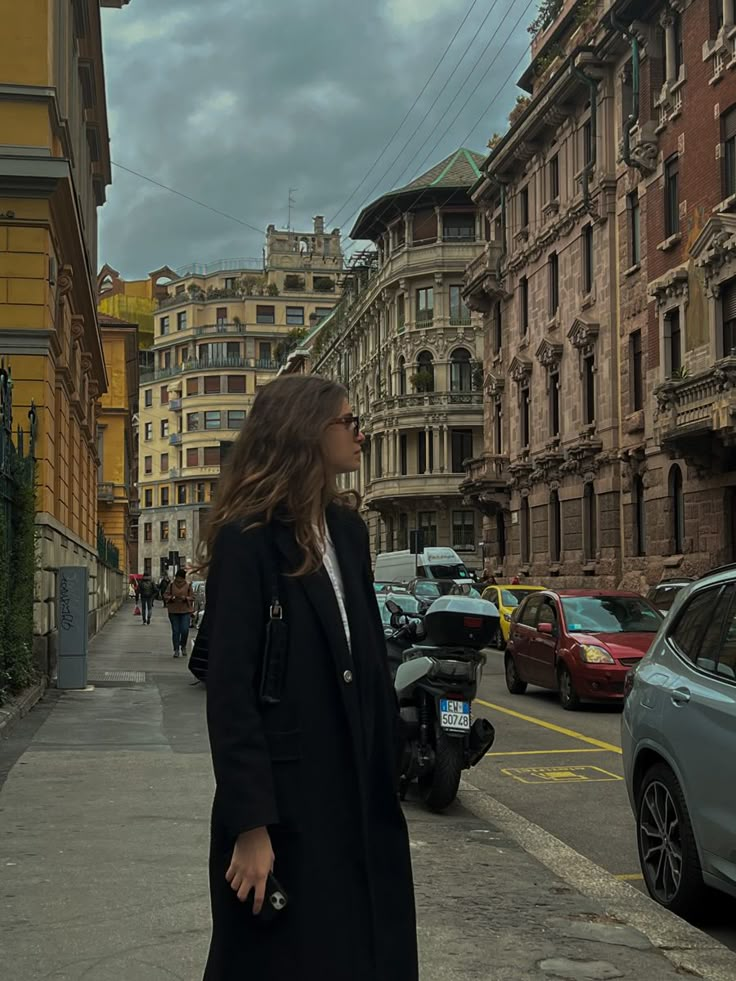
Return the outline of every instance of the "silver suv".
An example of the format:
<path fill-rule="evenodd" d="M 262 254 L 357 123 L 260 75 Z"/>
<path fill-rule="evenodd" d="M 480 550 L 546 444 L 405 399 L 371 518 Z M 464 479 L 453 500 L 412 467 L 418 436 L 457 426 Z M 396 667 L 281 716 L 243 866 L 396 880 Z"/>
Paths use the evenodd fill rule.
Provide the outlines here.
<path fill-rule="evenodd" d="M 736 565 L 719 569 L 682 590 L 645 657 L 627 679 L 622 726 L 622 747 L 627 788 L 635 816 L 641 869 L 648 889 L 654 900 L 682 916 L 692 916 L 701 911 L 708 886 L 736 896 L 736 756 L 734 740 L 736 729 Z"/>

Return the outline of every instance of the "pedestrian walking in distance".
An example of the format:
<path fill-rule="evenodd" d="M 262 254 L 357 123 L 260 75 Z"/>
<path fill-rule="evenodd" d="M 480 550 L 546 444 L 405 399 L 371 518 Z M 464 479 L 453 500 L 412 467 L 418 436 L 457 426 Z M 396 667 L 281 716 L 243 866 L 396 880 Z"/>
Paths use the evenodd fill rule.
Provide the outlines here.
<path fill-rule="evenodd" d="M 194 604 L 194 596 L 191 584 L 186 580 L 186 572 L 182 569 L 178 569 L 175 577 L 162 596 L 168 612 L 172 630 L 173 655 L 174 659 L 186 655 L 186 651 L 192 611 Z"/>
<path fill-rule="evenodd" d="M 207 719 L 216 784 L 211 826 L 210 877 L 213 929 L 204 981 L 418 981 L 414 900 L 408 834 L 398 795 L 399 719 L 372 582 L 367 529 L 356 511 L 358 500 L 337 490 L 338 476 L 359 470 L 364 438 L 342 387 L 317 376 L 286 376 L 261 389 L 220 477 L 200 560 L 208 574 L 206 623 L 209 633 Z"/>
<path fill-rule="evenodd" d="M 168 589 L 172 582 L 167 573 L 164 573 L 158 585 L 158 594 L 164 607 L 166 606 L 166 594 Z"/>
<path fill-rule="evenodd" d="M 154 598 L 156 594 L 156 587 L 150 575 L 151 574 L 144 574 L 140 582 L 139 590 L 142 619 L 143 624 L 150 624 Z"/>

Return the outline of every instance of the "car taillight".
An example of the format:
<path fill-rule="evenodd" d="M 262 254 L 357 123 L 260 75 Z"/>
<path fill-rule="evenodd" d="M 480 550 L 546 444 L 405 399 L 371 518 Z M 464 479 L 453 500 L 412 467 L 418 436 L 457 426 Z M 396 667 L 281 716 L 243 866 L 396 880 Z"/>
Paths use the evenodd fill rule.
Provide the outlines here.
<path fill-rule="evenodd" d="M 477 629 L 482 627 L 483 623 L 483 619 L 479 617 L 473 617 L 465 616 L 463 622 L 465 627 L 471 629 Z"/>
<path fill-rule="evenodd" d="M 636 667 L 632 668 L 626 673 L 624 681 L 623 696 L 625 700 L 629 696 L 633 689 L 634 685 L 636 671 Z"/>

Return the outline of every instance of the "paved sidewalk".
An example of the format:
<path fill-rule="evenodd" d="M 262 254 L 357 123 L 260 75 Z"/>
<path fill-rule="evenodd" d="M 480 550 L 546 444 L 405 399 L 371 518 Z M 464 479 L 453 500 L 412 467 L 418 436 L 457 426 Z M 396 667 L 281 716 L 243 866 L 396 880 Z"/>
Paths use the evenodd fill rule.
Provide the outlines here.
<path fill-rule="evenodd" d="M 212 783 L 203 714 L 204 689 L 191 686 L 185 661 L 172 659 L 167 616 L 157 603 L 151 627 L 143 626 L 127 603 L 91 645 L 90 670 L 94 691 L 74 693 L 51 691 L 0 745 L 0 977 L 16 981 L 200 981 L 209 934 L 206 865 Z M 522 849 L 513 836 L 459 805 L 440 818 L 408 803 L 417 889 L 423 981 L 542 981 L 550 978 L 673 981 L 683 976 L 644 936 L 608 915 L 600 902 L 586 897 Z"/>

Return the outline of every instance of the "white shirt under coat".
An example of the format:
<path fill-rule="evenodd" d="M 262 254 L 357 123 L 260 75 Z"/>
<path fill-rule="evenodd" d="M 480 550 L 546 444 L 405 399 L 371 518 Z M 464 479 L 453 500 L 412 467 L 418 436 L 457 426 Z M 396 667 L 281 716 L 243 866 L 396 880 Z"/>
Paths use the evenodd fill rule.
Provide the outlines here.
<path fill-rule="evenodd" d="M 318 534 L 323 550 L 323 563 L 332 585 L 337 602 L 344 629 L 348 649 L 351 650 L 351 635 L 345 600 L 344 582 L 336 550 L 328 529 L 325 523 L 324 538 L 318 529 Z"/>

